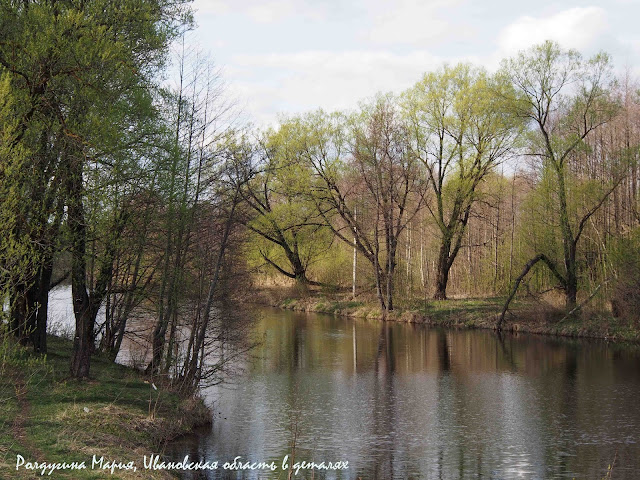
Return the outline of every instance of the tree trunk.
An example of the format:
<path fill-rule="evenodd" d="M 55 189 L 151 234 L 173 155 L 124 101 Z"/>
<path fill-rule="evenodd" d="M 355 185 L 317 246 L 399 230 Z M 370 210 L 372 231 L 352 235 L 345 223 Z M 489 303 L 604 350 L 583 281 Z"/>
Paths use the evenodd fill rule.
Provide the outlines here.
<path fill-rule="evenodd" d="M 236 190 L 231 202 L 231 208 L 226 219 L 218 253 L 214 267 L 213 275 L 209 283 L 209 287 L 206 304 L 201 312 L 199 312 L 199 316 L 202 320 L 200 324 L 196 324 L 192 333 L 193 345 L 190 341 L 191 351 L 190 359 L 187 351 L 187 357 L 183 371 L 181 390 L 188 394 L 192 393 L 197 387 L 200 381 L 205 354 L 205 342 L 215 295 L 223 268 L 223 262 L 230 240 L 231 231 L 235 221 L 235 213 L 239 200 L 239 192 Z"/>
<path fill-rule="evenodd" d="M 393 302 L 393 271 L 389 271 L 386 276 L 386 299 L 387 311 L 391 311 L 394 309 Z"/>
<path fill-rule="evenodd" d="M 564 166 L 557 162 L 554 165 L 558 183 L 558 194 L 560 213 L 560 224 L 563 240 L 564 261 L 566 272 L 565 294 L 566 308 L 567 313 L 576 307 L 577 289 L 576 241 L 573 234 L 569 220 L 569 216 L 567 203 Z"/>
<path fill-rule="evenodd" d="M 566 260 L 567 275 L 566 279 L 565 296 L 565 307 L 567 313 L 573 311 L 577 304 L 577 294 L 578 286 L 576 256 L 576 248 L 572 245 L 569 252 L 569 256 Z"/>
<path fill-rule="evenodd" d="M 48 306 L 49 288 L 53 271 L 53 262 L 51 258 L 47 258 L 41 270 L 39 277 L 39 286 L 36 299 L 37 305 L 36 320 L 35 330 L 32 339 L 35 352 L 43 354 L 47 353 L 47 339 L 46 332 L 47 328 Z"/>
<path fill-rule="evenodd" d="M 74 378 L 81 379 L 89 377 L 90 368 L 90 359 L 94 346 L 93 320 L 89 306 L 88 297 L 86 304 L 82 300 L 82 292 L 79 293 L 74 290 L 73 296 L 74 302 L 74 311 L 76 319 L 76 332 L 74 338 L 73 351 L 71 365 L 71 374 Z"/>
<path fill-rule="evenodd" d="M 68 221 L 71 234 L 71 241 L 72 265 L 71 270 L 73 307 L 76 323 L 74 342 L 70 371 L 72 376 L 78 379 L 88 378 L 90 369 L 90 360 L 95 348 L 95 320 L 101 304 L 107 294 L 107 290 L 113 271 L 113 260 L 115 256 L 116 243 L 124 227 L 124 218 L 120 213 L 115 216 L 113 227 L 108 231 L 114 236 L 107 240 L 100 270 L 91 295 L 87 291 L 87 267 L 86 262 L 87 224 L 85 219 L 83 201 L 84 193 L 82 160 L 76 159 L 71 159 L 68 183 L 69 202 L 68 207 Z"/>
<path fill-rule="evenodd" d="M 10 327 L 14 334 L 23 345 L 32 344 L 36 353 L 46 353 L 46 333 L 49 285 L 52 274 L 52 263 L 50 258 L 46 258 L 44 262 L 39 266 L 35 276 L 29 281 L 31 285 L 19 284 L 13 288 L 10 295 Z"/>
<path fill-rule="evenodd" d="M 289 260 L 292 266 L 297 289 L 301 293 L 305 295 L 309 292 L 309 288 L 310 282 L 306 275 L 306 269 L 301 260 L 298 253 L 297 243 L 295 243 L 294 249 L 289 257 Z"/>
<path fill-rule="evenodd" d="M 24 284 L 15 285 L 11 288 L 10 297 L 10 328 L 16 338 L 21 339 L 24 335 L 27 312 L 26 305 L 26 291 Z"/>
<path fill-rule="evenodd" d="M 540 261 L 546 264 L 556 278 L 560 283 L 562 288 L 567 292 L 568 288 L 566 279 L 562 278 L 555 265 L 545 254 L 539 254 L 529 261 L 525 266 L 521 274 L 517 277 L 512 290 L 503 307 L 503 309 L 496 325 L 496 330 L 501 331 L 506 313 L 510 304 L 514 297 L 521 282 L 536 263 Z"/>
<path fill-rule="evenodd" d="M 390 245 L 387 251 L 387 256 L 386 287 L 387 311 L 392 311 L 394 308 L 393 302 L 394 284 L 394 275 L 396 266 L 397 238 L 389 234 L 389 243 Z"/>
<path fill-rule="evenodd" d="M 382 270 L 376 256 L 373 263 L 374 264 L 374 268 L 376 287 L 376 293 L 381 309 L 384 313 L 386 311 L 386 307 L 385 300 L 383 295 L 382 286 L 384 280 Z"/>
<path fill-rule="evenodd" d="M 447 300 L 446 292 L 450 269 L 449 255 L 450 247 L 450 239 L 444 238 L 439 251 L 436 278 L 436 287 L 434 295 L 434 300 Z"/>
<path fill-rule="evenodd" d="M 72 238 L 72 297 L 75 320 L 75 331 L 71 364 L 70 370 L 73 377 L 80 379 L 88 377 L 90 369 L 90 357 L 93 352 L 94 326 L 91 304 L 86 287 L 86 224 L 84 220 L 84 211 L 82 203 L 82 176 L 71 173 L 72 177 L 80 177 L 72 179 L 71 198 L 69 206 L 69 221 Z"/>

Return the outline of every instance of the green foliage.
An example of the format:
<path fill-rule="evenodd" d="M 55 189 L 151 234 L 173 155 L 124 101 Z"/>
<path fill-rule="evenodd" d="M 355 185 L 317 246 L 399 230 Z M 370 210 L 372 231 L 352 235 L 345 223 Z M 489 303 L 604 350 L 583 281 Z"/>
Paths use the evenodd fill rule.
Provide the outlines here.
<path fill-rule="evenodd" d="M 10 76 L 0 69 L 0 222 L 3 232 L 0 238 L 0 299 L 5 300 L 15 286 L 27 282 L 33 276 L 38 260 L 38 251 L 31 241 L 31 233 L 23 224 L 22 219 L 29 214 L 29 197 L 28 186 L 30 182 L 29 162 L 30 152 L 26 146 L 15 141 L 20 132 L 19 116 L 15 114 L 19 107 L 19 97 L 11 89 Z M 0 317 L 0 323 L 4 318 L 5 310 L 3 305 Z"/>
<path fill-rule="evenodd" d="M 351 285 L 352 277 L 352 263 L 353 249 L 341 242 L 334 241 L 330 247 L 330 251 L 316 262 L 313 266 L 312 271 L 315 277 L 324 284 L 336 286 L 346 286 Z M 363 283 L 368 282 L 371 275 L 367 273 Z"/>
<path fill-rule="evenodd" d="M 505 75 L 490 75 L 485 71 L 467 64 L 460 64 L 453 67 L 445 66 L 438 71 L 425 74 L 422 80 L 404 94 L 402 103 L 408 126 L 412 154 L 421 160 L 426 168 L 433 197 L 427 208 L 440 233 L 440 247 L 438 257 L 436 298 L 445 299 L 449 273 L 461 247 L 463 237 L 474 205 L 480 198 L 481 184 L 497 165 L 507 159 L 518 146 L 518 137 L 524 127 L 521 119 L 513 113 L 513 103 L 520 100 Z"/>
<path fill-rule="evenodd" d="M 461 213 L 457 212 L 456 205 L 462 204 L 461 212 L 469 204 L 474 202 L 477 186 L 488 172 L 512 153 L 523 123 L 511 113 L 514 91 L 503 75 L 491 76 L 481 69 L 475 68 L 468 64 L 460 64 L 453 67 L 446 66 L 435 72 L 427 73 L 414 87 L 403 94 L 403 108 L 408 120 L 412 139 L 413 152 L 427 167 L 436 198 L 437 205 L 433 208 L 434 218 L 443 231 L 453 227 Z"/>
<path fill-rule="evenodd" d="M 561 49 L 559 45 L 549 41 L 523 52 L 503 63 L 503 75 L 509 78 L 519 93 L 512 103 L 513 111 L 519 116 L 528 120 L 531 127 L 530 155 L 538 160 L 537 170 L 540 181 L 537 198 L 533 199 L 533 205 L 546 207 L 548 214 L 544 216 L 551 228 L 547 228 L 541 245 L 536 246 L 536 253 L 552 249 L 550 244 L 555 236 L 559 241 L 555 244 L 562 249 L 562 256 L 555 255 L 545 262 L 565 293 L 567 311 L 572 311 L 576 305 L 581 268 L 578 259 L 578 245 L 589 220 L 620 182 L 622 178 L 617 171 L 613 179 L 597 190 L 586 174 L 585 161 L 590 155 L 590 146 L 596 134 L 619 111 L 619 105 L 611 93 L 614 82 L 608 55 L 600 54 L 585 62 L 576 51 Z"/>
<path fill-rule="evenodd" d="M 255 172 L 241 191 L 250 210 L 247 226 L 255 234 L 249 252 L 251 263 L 257 266 L 266 263 L 279 272 L 303 282 L 309 282 L 307 270 L 324 255 L 331 242 L 329 228 L 323 225 L 314 200 L 309 194 L 315 185 L 311 168 L 304 158 L 309 136 L 302 119 L 293 118 L 282 122 L 278 129 L 266 131 L 258 143 L 256 160 L 252 168 Z"/>
<path fill-rule="evenodd" d="M 627 321 L 632 326 L 636 328 L 640 327 L 640 228 L 636 227 L 628 236 L 616 239 L 611 244 L 609 254 L 615 276 L 611 298 L 612 309 L 615 316 Z"/>
<path fill-rule="evenodd" d="M 29 1 L 25 2 L 0 1 L 0 71 L 3 97 L 13 99 L 2 103 L 3 115 L 10 108 L 12 121 L 2 123 L 2 156 L 11 157 L 10 169 L 2 174 L 3 189 L 19 186 L 20 192 L 8 191 L 4 198 L 9 225 L 15 219 L 11 234 L 3 239 L 4 266 L 19 263 L 20 279 L 9 273 L 2 283 L 9 293 L 17 324 L 35 323 L 34 312 L 38 312 L 37 328 L 43 338 L 46 321 L 46 298 L 55 256 L 64 249 L 71 251 L 75 312 L 88 318 L 81 320 L 83 345 L 88 349 L 93 334 L 95 314 L 106 294 L 120 237 L 123 231 L 131 196 L 139 192 L 139 185 L 128 180 L 140 176 L 141 157 L 151 157 L 150 139 L 161 130 L 153 103 L 155 85 L 166 58 L 167 46 L 189 19 L 188 3 L 181 0 L 128 0 L 123 2 L 66 0 L 54 2 Z"/>

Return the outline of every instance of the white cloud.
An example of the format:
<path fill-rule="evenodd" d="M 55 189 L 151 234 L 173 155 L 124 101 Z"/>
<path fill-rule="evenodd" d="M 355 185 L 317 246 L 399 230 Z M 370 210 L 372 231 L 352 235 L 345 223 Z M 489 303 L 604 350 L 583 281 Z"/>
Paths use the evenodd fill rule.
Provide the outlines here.
<path fill-rule="evenodd" d="M 619 45 L 616 51 L 617 54 L 614 60 L 618 69 L 618 74 L 622 76 L 625 74 L 627 69 L 629 69 L 629 73 L 636 78 L 640 78 L 640 36 L 633 35 L 635 36 L 623 36 L 619 37 Z"/>
<path fill-rule="evenodd" d="M 196 13 L 196 17 L 203 15 L 208 15 L 225 14 L 231 11 L 231 3 L 224 0 L 193 0 L 192 6 Z"/>
<path fill-rule="evenodd" d="M 252 55 L 239 55 L 232 60 L 235 67 L 225 71 L 237 96 L 246 99 L 247 109 L 258 122 L 273 123 L 278 113 L 295 113 L 322 108 L 328 110 L 354 108 L 358 102 L 379 92 L 393 91 L 398 92 L 414 84 L 424 72 L 438 67 L 443 60 L 424 51 L 415 51 L 401 56 L 387 52 L 347 51 L 338 53 L 325 51 L 308 51 L 288 54 Z"/>
<path fill-rule="evenodd" d="M 574 48 L 580 50 L 586 49 L 593 45 L 598 38 L 606 32 L 608 28 L 607 13 L 603 8 L 591 6 L 567 9 L 549 17 L 539 18 L 528 16 L 521 17 L 501 31 L 498 37 L 498 43 L 501 51 L 507 54 L 511 54 L 549 39 L 556 41 L 566 48 Z"/>
<path fill-rule="evenodd" d="M 466 0 L 195 0 L 196 18 L 201 24 L 204 48 L 215 48 L 215 58 L 225 66 L 225 78 L 235 96 L 243 101 L 247 115 L 253 115 L 256 122 L 274 122 L 277 113 L 296 113 L 321 107 L 328 110 L 354 107 L 358 101 L 379 91 L 401 91 L 416 82 L 423 72 L 436 68 L 446 61 L 453 64 L 464 59 L 495 71 L 502 59 L 530 46 L 551 38 L 566 48 L 576 48 L 586 56 L 602 50 L 612 53 L 615 64 L 630 65 L 634 72 L 640 71 L 640 39 L 633 21 L 639 10 L 631 6 L 639 0 L 589 0 L 584 7 L 570 8 L 569 0 L 540 0 L 536 4 L 503 0 L 489 0 L 483 3 Z"/>
<path fill-rule="evenodd" d="M 445 18 L 444 10 L 452 10 L 464 0 L 398 0 L 390 4 L 383 1 L 369 1 L 370 12 L 372 24 L 370 28 L 363 30 L 362 37 L 375 44 L 400 44 L 423 45 L 434 40 L 442 41 L 450 35 L 465 35 L 465 31 L 453 29 L 453 23 Z M 450 14 L 447 18 L 454 18 Z"/>
<path fill-rule="evenodd" d="M 247 9 L 247 12 L 252 19 L 259 23 L 271 23 L 295 16 L 299 16 L 304 18 L 318 20 L 325 18 L 326 12 L 322 7 L 310 2 L 305 2 L 293 0 L 273 0 L 271 1 L 257 1 Z"/>
<path fill-rule="evenodd" d="M 203 15 L 225 15 L 233 13 L 245 15 L 257 23 L 274 23 L 295 16 L 299 16 L 316 19 L 321 19 L 325 17 L 326 11 L 322 6 L 310 1 L 289 0 L 194 0 L 193 7 L 196 11 L 198 16 Z"/>

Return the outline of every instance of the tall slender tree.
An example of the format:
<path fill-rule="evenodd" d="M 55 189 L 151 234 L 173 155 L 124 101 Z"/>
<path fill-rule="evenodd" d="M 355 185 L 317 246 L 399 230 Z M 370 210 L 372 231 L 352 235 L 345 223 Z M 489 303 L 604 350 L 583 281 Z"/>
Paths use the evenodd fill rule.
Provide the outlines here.
<path fill-rule="evenodd" d="M 589 149 L 589 140 L 618 113 L 619 106 L 611 91 L 614 80 L 609 57 L 603 52 L 585 61 L 577 51 L 561 49 L 559 45 L 549 41 L 521 53 L 516 57 L 504 62 L 503 71 L 511 80 L 518 92 L 518 97 L 513 99 L 514 111 L 529 122 L 531 137 L 530 152 L 538 161 L 539 177 L 547 179 L 553 204 L 548 211 L 556 217 L 549 220 L 558 223 L 561 246 L 561 259 L 556 259 L 546 253 L 540 253 L 529 261 L 518 278 L 503 311 L 499 325 L 522 279 L 537 262 L 543 262 L 550 270 L 564 293 L 566 311 L 570 313 L 576 309 L 580 275 L 577 256 L 578 246 L 589 220 L 601 207 L 625 176 L 627 170 L 620 162 L 623 156 L 615 155 L 608 159 L 614 168 L 612 178 L 596 190 L 597 195 L 581 206 L 571 202 L 572 193 L 581 181 L 577 166 L 585 157 L 581 154 Z"/>

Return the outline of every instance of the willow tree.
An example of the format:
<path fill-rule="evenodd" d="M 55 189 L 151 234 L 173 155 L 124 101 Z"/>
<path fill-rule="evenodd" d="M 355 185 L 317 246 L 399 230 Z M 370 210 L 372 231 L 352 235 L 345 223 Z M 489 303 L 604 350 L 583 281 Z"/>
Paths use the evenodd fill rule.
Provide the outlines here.
<path fill-rule="evenodd" d="M 2 334 L 6 324 L 11 332 L 23 341 L 27 340 L 32 333 L 38 312 L 33 303 L 32 291 L 41 270 L 40 252 L 39 245 L 31 241 L 34 235 L 25 219 L 25 215 L 29 210 L 29 191 L 30 187 L 28 166 L 31 165 L 32 153 L 28 147 L 17 140 L 22 131 L 20 108 L 24 100 L 11 89 L 11 76 L 3 71 L 0 75 L 0 220 L 3 230 L 0 239 L 0 296 L 3 300 L 2 315 Z M 7 299 L 9 310 L 4 307 Z"/>
<path fill-rule="evenodd" d="M 46 353 L 46 326 L 48 294 L 53 268 L 53 256 L 63 215 L 61 161 L 60 150 L 64 141 L 64 126 L 59 120 L 59 107 L 52 92 L 58 76 L 69 75 L 66 65 L 54 60 L 50 30 L 45 31 L 46 18 L 40 7 L 28 3 L 0 2 L 0 75 L 3 84 L 2 101 L 2 166 L 3 212 L 11 221 L 4 223 L 9 230 L 5 240 L 19 239 L 23 246 L 28 245 L 26 258 L 14 251 L 3 249 L 9 264 L 26 266 L 20 272 L 15 270 L 2 280 L 7 287 L 14 333 L 24 342 L 31 341 L 37 352 Z"/>
<path fill-rule="evenodd" d="M 575 185 L 584 185 L 585 179 L 580 178 L 580 164 L 592 153 L 588 141 L 619 112 L 619 106 L 611 91 L 614 81 L 609 57 L 602 52 L 585 61 L 575 50 L 564 50 L 555 43 L 548 41 L 532 48 L 503 63 L 503 74 L 510 79 L 519 95 L 512 103 L 515 113 L 528 121 L 530 129 L 529 154 L 537 160 L 536 167 L 540 176 L 549 182 L 551 203 L 548 208 L 549 222 L 558 225 L 561 255 L 559 259 L 540 251 L 529 261 L 516 281 L 501 318 L 499 326 L 521 280 L 536 263 L 543 262 L 548 268 L 564 293 L 566 310 L 570 313 L 576 309 L 579 283 L 578 246 L 590 218 L 597 212 L 624 177 L 625 169 L 619 169 L 623 155 L 619 152 L 606 159 L 612 167 L 613 177 L 588 187 L 592 194 L 583 203 L 572 202 L 572 198 L 577 192 Z"/>
<path fill-rule="evenodd" d="M 243 186 L 239 191 L 248 209 L 243 221 L 248 229 L 257 236 L 252 244 L 260 260 L 286 277 L 293 279 L 303 288 L 322 284 L 311 279 L 308 272 L 311 265 L 319 259 L 331 243 L 331 237 L 326 226 L 320 221 L 315 207 L 308 194 L 311 187 L 312 173 L 310 166 L 303 161 L 302 125 L 299 120 L 289 119 L 281 123 L 277 129 L 264 132 L 253 146 L 246 145 L 248 163 L 245 165 Z"/>
<path fill-rule="evenodd" d="M 461 64 L 454 67 L 445 66 L 438 71 L 426 74 L 421 81 L 405 93 L 403 105 L 411 136 L 411 152 L 424 163 L 429 178 L 433 201 L 425 204 L 439 231 L 440 238 L 434 299 L 445 299 L 450 270 L 462 246 L 464 236 L 474 203 L 479 199 L 479 185 L 495 167 L 509 156 L 513 149 L 517 138 L 520 122 L 507 108 L 506 95 L 510 88 L 503 76 L 490 75 L 481 69 L 474 68 L 467 64 Z"/>

